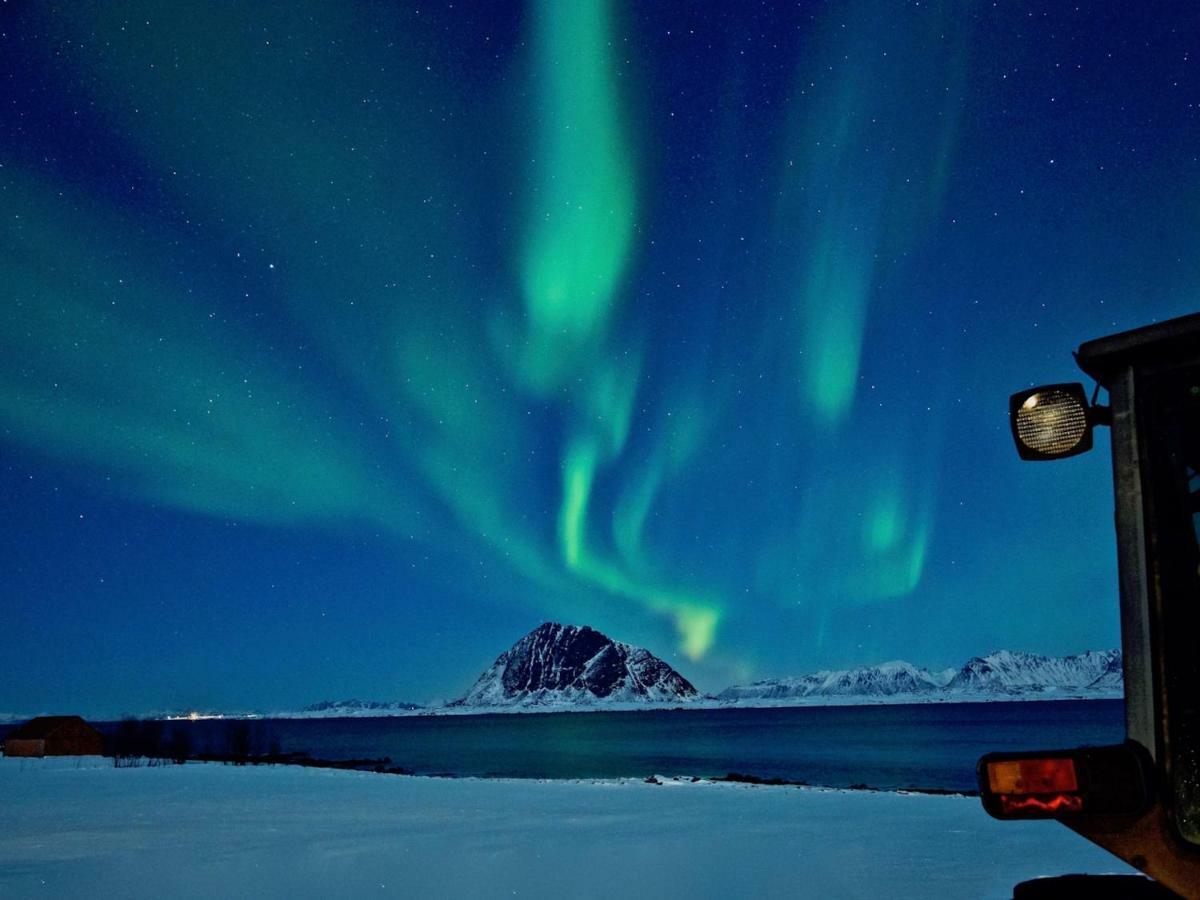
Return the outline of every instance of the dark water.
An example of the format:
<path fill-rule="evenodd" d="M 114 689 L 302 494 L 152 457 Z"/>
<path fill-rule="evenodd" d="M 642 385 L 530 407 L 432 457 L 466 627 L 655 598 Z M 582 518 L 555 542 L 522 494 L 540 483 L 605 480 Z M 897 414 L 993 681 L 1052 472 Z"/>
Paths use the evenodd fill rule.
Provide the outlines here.
<path fill-rule="evenodd" d="M 258 720 L 250 723 L 253 752 L 303 752 L 320 759 L 360 759 L 390 757 L 392 764 L 420 774 L 536 778 L 587 778 L 642 777 L 650 774 L 711 776 L 735 773 L 833 786 L 864 784 L 880 788 L 914 787 L 959 790 L 974 789 L 977 757 L 992 750 L 1044 749 L 1120 742 L 1124 735 L 1122 701 L 1074 701 L 766 709 L 742 709 L 408 717 L 325 720 Z M 197 751 L 222 752 L 233 729 L 247 725 L 227 720 L 171 724 L 188 730 Z"/>

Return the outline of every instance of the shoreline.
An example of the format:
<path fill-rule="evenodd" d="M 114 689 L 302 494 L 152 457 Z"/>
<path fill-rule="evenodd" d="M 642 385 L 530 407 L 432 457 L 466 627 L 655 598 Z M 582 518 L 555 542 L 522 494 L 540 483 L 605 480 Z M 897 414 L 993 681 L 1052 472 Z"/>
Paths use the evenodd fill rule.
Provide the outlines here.
<path fill-rule="evenodd" d="M 1125 700 L 1123 693 L 1103 693 L 1063 695 L 1042 693 L 993 696 L 971 695 L 922 699 L 909 695 L 879 698 L 828 698 L 749 703 L 703 700 L 685 703 L 633 703 L 562 706 L 517 705 L 498 707 L 433 707 L 385 712 L 374 710 L 368 712 L 334 714 L 287 711 L 228 713 L 158 713 L 112 718 L 104 716 L 84 715 L 88 721 L 104 724 L 114 724 L 131 718 L 137 721 L 180 723 L 218 721 L 341 721 L 350 720 L 527 715 L 570 715 L 575 714 L 710 712 L 757 710 L 821 709 L 850 709 L 887 707 L 972 706 L 1029 702 L 1044 703 L 1067 702 L 1117 702 Z M 15 726 L 36 717 L 56 713 L 40 712 L 26 715 L 6 714 L 0 720 L 0 728 Z"/>
<path fill-rule="evenodd" d="M 581 777 L 456 775 L 452 773 L 418 773 L 393 765 L 390 758 L 367 760 L 338 760 L 316 759 L 297 754 L 275 757 L 262 757 L 243 760 L 208 755 L 189 759 L 181 763 L 145 756 L 134 764 L 114 765 L 112 756 L 88 756 L 7 757 L 0 752 L 0 766 L 14 766 L 23 771 L 171 769 L 204 766 L 219 768 L 260 769 L 288 768 L 351 772 L 367 775 L 401 776 L 409 779 L 443 781 L 499 783 L 515 785 L 562 784 L 609 786 L 642 784 L 658 786 L 695 786 L 726 785 L 757 789 L 786 788 L 817 792 L 839 792 L 859 794 L 893 794 L 967 798 L 978 798 L 978 792 L 932 787 L 907 786 L 894 788 L 876 787 L 868 784 L 832 785 L 738 773 L 705 776 L 655 773 L 647 776 Z"/>
<path fill-rule="evenodd" d="M 1031 702 L 1044 703 L 1067 702 L 1119 702 L 1125 699 L 1120 692 L 1079 695 L 1018 694 L 998 696 L 969 696 L 916 699 L 911 695 L 898 695 L 894 698 L 863 698 L 859 699 L 835 698 L 797 702 L 793 700 L 753 703 L 706 701 L 659 703 L 560 706 L 518 705 L 499 707 L 433 707 L 390 712 L 371 711 L 360 713 L 307 713 L 296 711 L 179 714 L 173 713 L 156 713 L 135 717 L 139 721 L 183 722 L 228 721 L 296 721 L 348 720 L 527 715 L 566 715 L 577 714 L 711 712 L 761 710 L 818 709 L 849 709 L 887 707 L 971 706 Z M 19 724 L 39 714 L 0 719 L 0 727 Z M 88 720 L 108 724 L 123 720 L 89 715 Z"/>

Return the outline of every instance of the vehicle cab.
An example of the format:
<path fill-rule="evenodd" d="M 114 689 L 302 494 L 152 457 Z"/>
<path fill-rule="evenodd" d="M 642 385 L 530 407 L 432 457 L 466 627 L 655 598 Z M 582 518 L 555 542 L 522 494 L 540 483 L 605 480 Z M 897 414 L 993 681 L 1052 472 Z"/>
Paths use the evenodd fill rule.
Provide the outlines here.
<path fill-rule="evenodd" d="M 1056 384 L 1019 392 L 1010 398 L 1010 420 L 1019 455 L 1028 460 L 1060 459 L 1090 450 L 1094 427 L 1111 427 L 1126 724 L 1126 743 L 1111 747 L 986 755 L 978 766 L 984 808 L 999 818 L 1055 818 L 1156 880 L 1118 885 L 1049 879 L 1018 886 L 1015 897 L 1062 896 L 1073 889 L 1089 896 L 1170 896 L 1164 888 L 1186 897 L 1200 897 L 1200 313 L 1084 343 L 1075 355 L 1079 367 L 1096 382 L 1090 401 L 1083 384 Z M 1095 405 L 1101 388 L 1108 393 L 1108 406 Z"/>

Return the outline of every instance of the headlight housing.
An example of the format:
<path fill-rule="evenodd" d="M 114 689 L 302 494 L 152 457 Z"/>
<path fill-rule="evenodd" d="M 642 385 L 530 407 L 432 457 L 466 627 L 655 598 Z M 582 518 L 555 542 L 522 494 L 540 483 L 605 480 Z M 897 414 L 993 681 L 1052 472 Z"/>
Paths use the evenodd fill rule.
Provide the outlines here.
<path fill-rule="evenodd" d="M 1019 456 L 1025 460 L 1047 460 L 1064 458 L 1088 451 L 1093 445 L 1093 430 L 1095 419 L 1089 406 L 1083 385 L 1079 383 L 1062 383 L 1042 386 L 1013 394 L 1010 399 L 1010 425 Z"/>

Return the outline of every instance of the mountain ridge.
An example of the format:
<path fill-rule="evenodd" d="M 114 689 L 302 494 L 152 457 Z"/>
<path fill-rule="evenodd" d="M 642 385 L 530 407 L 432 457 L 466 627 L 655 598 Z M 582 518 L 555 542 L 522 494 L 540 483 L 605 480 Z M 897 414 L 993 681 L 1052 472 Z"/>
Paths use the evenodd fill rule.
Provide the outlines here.
<path fill-rule="evenodd" d="M 325 700 L 305 706 L 290 715 L 295 718 L 377 717 L 413 712 L 425 708 L 418 704 L 401 701 L 376 701 L 353 698 L 342 700 Z"/>
<path fill-rule="evenodd" d="M 924 701 L 978 699 L 1036 699 L 1054 696 L 1118 696 L 1123 687 L 1120 650 L 1092 650 L 1061 657 L 1003 650 L 969 658 L 960 668 L 935 673 L 902 660 L 844 670 L 824 670 L 804 675 L 766 680 L 728 687 L 716 699 L 733 704 L 752 705 L 751 701 L 793 701 L 800 705 L 807 701 L 826 701 L 836 698 L 860 700 L 920 702 Z"/>
<path fill-rule="evenodd" d="M 1000 649 L 972 657 L 960 666 L 935 671 L 900 660 L 733 685 L 714 695 L 703 694 L 685 677 L 648 650 L 614 640 L 589 626 L 544 622 L 499 655 L 459 700 L 423 706 L 411 703 L 360 700 L 324 701 L 279 716 L 293 718 L 460 714 L 487 712 L 545 712 L 602 709 L 636 709 L 686 705 L 691 708 L 757 707 L 1061 699 L 1099 699 L 1120 697 L 1123 691 L 1121 650 L 1092 650 L 1060 657 Z"/>
<path fill-rule="evenodd" d="M 588 626 L 565 625 L 547 621 L 523 637 L 486 669 L 462 698 L 446 705 L 450 708 L 493 708 L 635 704 L 687 703 L 701 698 L 700 692 L 672 667 L 643 648 L 616 641 Z"/>

